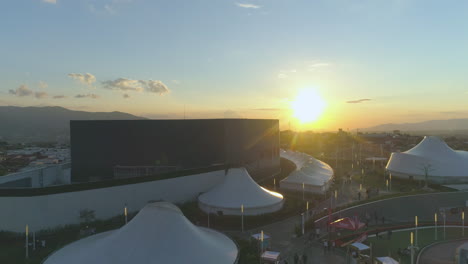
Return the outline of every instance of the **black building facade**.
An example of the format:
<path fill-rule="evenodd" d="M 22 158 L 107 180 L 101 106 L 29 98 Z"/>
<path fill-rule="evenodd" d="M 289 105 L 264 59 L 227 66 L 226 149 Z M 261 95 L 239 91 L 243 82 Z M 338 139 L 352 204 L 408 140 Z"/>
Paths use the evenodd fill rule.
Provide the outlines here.
<path fill-rule="evenodd" d="M 71 137 L 72 182 L 84 182 L 150 175 L 159 172 L 209 167 L 217 165 L 236 166 L 245 166 L 254 178 L 267 177 L 280 171 L 279 144 L 279 121 L 266 119 L 208 119 L 204 120 L 130 120 L 70 121 Z"/>

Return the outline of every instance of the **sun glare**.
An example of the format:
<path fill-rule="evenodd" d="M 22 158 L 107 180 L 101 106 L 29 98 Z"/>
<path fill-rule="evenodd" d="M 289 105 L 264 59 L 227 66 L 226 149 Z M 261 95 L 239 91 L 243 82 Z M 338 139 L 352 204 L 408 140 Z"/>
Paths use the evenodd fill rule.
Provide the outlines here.
<path fill-rule="evenodd" d="M 291 107 L 293 111 L 293 116 L 297 118 L 301 123 L 306 123 L 316 121 L 320 116 L 324 110 L 326 105 L 325 101 L 324 101 L 316 91 L 312 89 L 307 89 L 305 90 L 301 90 L 297 95 L 294 101 L 292 102 Z"/>

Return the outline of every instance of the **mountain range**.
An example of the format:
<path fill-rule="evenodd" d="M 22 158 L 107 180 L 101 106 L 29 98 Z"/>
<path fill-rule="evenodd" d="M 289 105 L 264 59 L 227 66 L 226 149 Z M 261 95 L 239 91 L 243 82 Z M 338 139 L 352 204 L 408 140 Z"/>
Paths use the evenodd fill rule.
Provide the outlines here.
<path fill-rule="evenodd" d="M 405 123 L 395 124 L 391 123 L 387 124 L 383 124 L 371 127 L 362 129 L 360 130 L 367 131 L 385 131 L 389 132 L 394 130 L 407 131 L 457 131 L 468 130 L 468 118 L 463 119 L 459 119 L 437 120 L 431 120 L 422 122 L 410 123 Z"/>
<path fill-rule="evenodd" d="M 0 140 L 4 140 L 10 142 L 68 142 L 70 133 L 69 124 L 69 120 L 136 120 L 145 118 L 121 112 L 96 112 L 76 111 L 56 106 L 32 107 L 0 106 Z M 384 131 L 389 132 L 396 130 L 407 132 L 441 131 L 445 132 L 458 131 L 468 131 L 468 118 L 464 119 L 433 120 L 413 123 L 403 123 L 397 124 L 391 123 L 360 129 L 361 131 L 376 132 Z"/>
<path fill-rule="evenodd" d="M 94 112 L 76 111 L 56 106 L 34 107 L 0 106 L 0 139 L 10 142 L 68 142 L 70 133 L 69 124 L 70 120 L 129 120 L 144 119 L 144 118 L 121 112 Z"/>

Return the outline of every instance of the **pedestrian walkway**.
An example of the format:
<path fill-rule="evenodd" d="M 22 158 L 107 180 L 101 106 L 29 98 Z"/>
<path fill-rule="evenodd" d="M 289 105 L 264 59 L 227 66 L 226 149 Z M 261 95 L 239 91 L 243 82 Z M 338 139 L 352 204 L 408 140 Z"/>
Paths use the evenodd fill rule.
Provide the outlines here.
<path fill-rule="evenodd" d="M 455 263 L 455 257 L 456 249 L 463 244 L 468 242 L 468 240 L 455 240 L 457 241 L 452 241 L 438 244 L 431 246 L 425 250 L 423 252 L 418 260 L 418 263 L 431 264 Z"/>

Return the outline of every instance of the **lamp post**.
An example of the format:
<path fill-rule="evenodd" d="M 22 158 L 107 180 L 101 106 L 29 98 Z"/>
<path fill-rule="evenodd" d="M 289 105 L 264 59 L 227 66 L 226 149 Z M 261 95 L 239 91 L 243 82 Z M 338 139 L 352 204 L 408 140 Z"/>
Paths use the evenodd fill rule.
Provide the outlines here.
<path fill-rule="evenodd" d="M 128 221 L 128 213 L 127 206 L 125 206 L 124 209 L 125 223 L 126 225 Z"/>
<path fill-rule="evenodd" d="M 419 217 L 415 216 L 415 244 L 417 248 L 418 245 L 418 218 Z"/>
<path fill-rule="evenodd" d="M 415 263 L 414 262 L 414 246 L 413 241 L 414 243 L 413 236 L 413 232 L 411 232 L 410 237 L 410 241 L 411 247 L 410 245 L 411 253 L 411 264 Z"/>
<path fill-rule="evenodd" d="M 261 244 L 261 255 L 263 252 L 263 247 L 264 237 L 264 233 L 262 229 L 261 232 L 260 238 Z"/>
<path fill-rule="evenodd" d="M 462 235 L 464 238 L 464 222 L 465 216 L 464 211 L 462 211 Z"/>
<path fill-rule="evenodd" d="M 26 225 L 25 230 L 25 242 L 26 258 L 30 257 L 29 256 L 29 242 L 28 244 L 29 240 L 28 242 L 29 229 L 28 225 Z"/>
<path fill-rule="evenodd" d="M 305 224 L 304 213 L 301 214 L 302 222 L 302 235 L 306 234 L 305 233 Z"/>
<path fill-rule="evenodd" d="M 241 230 L 243 234 L 244 231 L 244 207 L 242 203 L 241 208 Z"/>
<path fill-rule="evenodd" d="M 442 212 L 443 216 L 442 214 L 444 221 L 444 241 L 446 238 L 446 217 L 445 210 Z"/>
<path fill-rule="evenodd" d="M 33 251 L 37 250 L 36 249 L 35 243 L 36 241 L 35 237 L 35 233 L 33 230 L 32 234 L 33 232 Z"/>
<path fill-rule="evenodd" d="M 437 235 L 438 237 L 437 230 L 437 213 L 434 214 L 435 228 L 435 240 L 437 240 Z"/>
<path fill-rule="evenodd" d="M 334 206 L 336 209 L 337 205 L 337 190 L 335 190 L 334 195 Z"/>
<path fill-rule="evenodd" d="M 390 172 L 389 176 L 389 180 L 390 192 L 392 188 L 392 175 Z"/>

